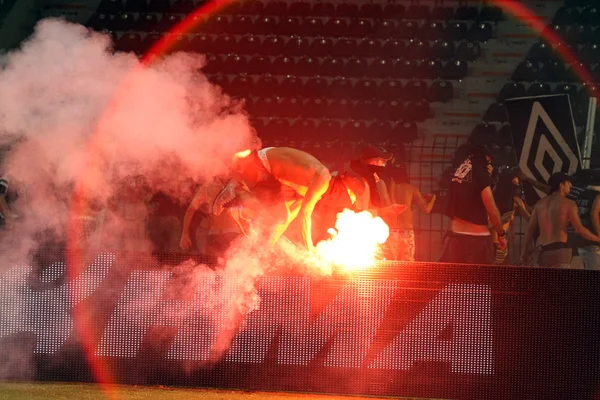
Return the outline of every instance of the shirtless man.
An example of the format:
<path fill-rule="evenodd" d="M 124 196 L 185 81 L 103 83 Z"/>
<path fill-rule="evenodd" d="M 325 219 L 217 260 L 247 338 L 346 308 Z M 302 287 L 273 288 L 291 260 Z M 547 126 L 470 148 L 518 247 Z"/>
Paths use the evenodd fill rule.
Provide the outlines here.
<path fill-rule="evenodd" d="M 413 224 L 413 213 L 411 207 L 415 204 L 424 214 L 430 214 L 436 199 L 434 194 L 423 196 L 417 187 L 410 185 L 406 165 L 402 164 L 397 170 L 394 177 L 394 189 L 391 195 L 393 203 L 405 204 L 408 208 L 397 217 L 397 228 L 390 229 L 390 238 L 387 240 L 395 242 L 392 246 L 396 253 L 395 259 L 405 261 L 415 261 L 414 257 L 415 249 L 415 238 Z"/>
<path fill-rule="evenodd" d="M 292 221 L 298 217 L 301 219 L 301 232 L 305 246 L 311 251 L 314 247 L 311 230 L 313 211 L 317 203 L 328 189 L 331 176 L 327 168 L 313 156 L 303 151 L 286 147 L 275 148 L 271 147 L 256 151 L 246 150 L 237 153 L 233 169 L 234 179 L 247 187 L 251 193 L 255 194 L 263 187 L 279 184 L 281 189 L 279 197 L 270 199 L 275 209 L 275 213 L 281 215 L 275 222 L 269 240 L 270 245 L 274 245 L 285 232 Z M 266 193 L 274 193 L 271 189 Z"/>
<path fill-rule="evenodd" d="M 491 174 L 493 169 L 490 154 L 484 146 L 474 145 L 469 150 L 469 155 L 456 170 L 453 176 L 449 192 L 448 214 L 451 219 L 449 236 L 444 249 L 440 258 L 440 262 L 494 264 L 494 247 L 488 226 L 490 222 L 498 235 L 499 249 L 506 248 L 506 233 L 503 228 L 501 217 L 494 199 L 491 187 L 492 183 Z"/>
<path fill-rule="evenodd" d="M 524 248 L 521 257 L 522 263 L 527 263 L 529 259 L 535 231 L 539 228 L 540 234 L 538 241 L 541 250 L 538 262 L 540 266 L 560 268 L 570 268 L 572 253 L 571 245 L 567 245 L 567 227 L 571 224 L 576 232 L 585 239 L 596 242 L 600 242 L 600 238 L 583 226 L 579 218 L 576 202 L 566 198 L 572 187 L 571 178 L 563 172 L 556 172 L 549 179 L 548 184 L 550 188 L 549 195 L 538 201 L 534 208 L 526 231 Z"/>

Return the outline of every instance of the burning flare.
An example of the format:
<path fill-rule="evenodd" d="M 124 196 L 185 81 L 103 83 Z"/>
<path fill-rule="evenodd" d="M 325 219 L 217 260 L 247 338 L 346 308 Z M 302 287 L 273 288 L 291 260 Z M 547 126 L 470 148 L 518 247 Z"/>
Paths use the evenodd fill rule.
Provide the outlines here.
<path fill-rule="evenodd" d="M 328 231 L 333 235 L 330 239 L 318 243 L 316 247 L 316 253 L 325 261 L 333 264 L 348 272 L 365 269 L 372 265 L 381 244 L 385 243 L 389 235 L 389 226 L 379 217 L 375 217 L 366 210 L 358 213 L 345 208 L 337 217 L 335 228 Z"/>

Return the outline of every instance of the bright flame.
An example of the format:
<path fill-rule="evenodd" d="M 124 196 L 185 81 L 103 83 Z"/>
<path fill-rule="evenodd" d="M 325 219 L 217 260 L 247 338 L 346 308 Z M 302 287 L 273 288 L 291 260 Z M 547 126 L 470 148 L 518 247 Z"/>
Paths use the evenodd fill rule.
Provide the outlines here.
<path fill-rule="evenodd" d="M 373 264 L 380 245 L 386 242 L 389 235 L 389 226 L 379 217 L 375 217 L 366 210 L 358 213 L 345 208 L 337 217 L 335 228 L 328 231 L 333 236 L 329 239 L 318 243 L 316 247 L 316 253 L 325 261 L 333 264 L 348 272 L 366 269 Z"/>
<path fill-rule="evenodd" d="M 251 150 L 247 149 L 248 150 L 245 150 L 235 153 L 235 158 L 240 159 L 245 158 L 251 154 Z"/>

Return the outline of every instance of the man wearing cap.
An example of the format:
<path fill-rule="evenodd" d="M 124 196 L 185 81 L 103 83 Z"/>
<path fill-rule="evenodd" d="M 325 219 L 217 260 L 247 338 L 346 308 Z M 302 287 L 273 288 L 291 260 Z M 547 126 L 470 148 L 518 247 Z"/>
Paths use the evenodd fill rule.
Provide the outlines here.
<path fill-rule="evenodd" d="M 538 262 L 540 266 L 560 268 L 570 268 L 572 256 L 571 245 L 567 243 L 567 229 L 570 223 L 576 232 L 585 239 L 596 243 L 600 242 L 600 238 L 582 225 L 575 202 L 566 198 L 570 191 L 572 186 L 571 178 L 563 172 L 555 172 L 548 180 L 549 195 L 538 201 L 534 208 L 526 231 L 524 248 L 521 257 L 521 261 L 526 263 L 529 259 L 535 232 L 538 228 L 540 233 L 538 243 L 540 252 Z"/>
<path fill-rule="evenodd" d="M 439 261 L 453 263 L 494 264 L 495 260 L 495 248 L 490 234 L 489 223 L 498 235 L 498 247 L 503 250 L 506 246 L 506 233 L 503 228 L 502 220 L 491 190 L 492 180 L 491 176 L 493 169 L 491 162 L 491 156 L 485 147 L 480 145 L 471 145 L 467 152 L 468 156 L 459 166 L 453 174 L 448 195 L 448 207 L 447 214 L 451 218 L 450 228 L 445 246 Z"/>
<path fill-rule="evenodd" d="M 350 168 L 356 173 L 365 179 L 370 189 L 370 201 L 376 207 L 383 207 L 391 204 L 391 199 L 387 189 L 385 176 L 386 172 L 385 167 L 388 161 L 392 159 L 393 154 L 380 147 L 372 145 L 368 145 L 363 148 L 359 159 L 351 161 Z"/>

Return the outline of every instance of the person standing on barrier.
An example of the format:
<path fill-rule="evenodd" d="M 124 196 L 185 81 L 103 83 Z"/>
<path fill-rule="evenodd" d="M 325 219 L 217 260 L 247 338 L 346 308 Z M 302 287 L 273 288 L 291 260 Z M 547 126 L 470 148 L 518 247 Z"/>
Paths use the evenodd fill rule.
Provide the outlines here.
<path fill-rule="evenodd" d="M 576 203 L 566 198 L 572 187 L 571 177 L 562 172 L 556 172 L 548 179 L 549 195 L 538 201 L 534 208 L 525 234 L 524 247 L 521 257 L 521 262 L 526 264 L 530 260 L 535 231 L 539 228 L 538 251 L 538 264 L 545 267 L 566 268 L 571 267 L 572 251 L 572 246 L 567 243 L 567 229 L 570 223 L 576 232 L 585 239 L 595 243 L 600 243 L 600 238 L 581 224 Z"/>
<path fill-rule="evenodd" d="M 491 223 L 498 236 L 498 247 L 503 250 L 506 246 L 506 233 L 503 228 L 502 219 L 495 202 L 491 188 L 492 184 L 491 174 L 493 170 L 491 163 L 491 156 L 485 147 L 480 145 L 474 145 L 469 149 L 467 157 L 454 172 L 450 186 L 447 212 L 450 219 L 450 229 L 447 235 L 445 246 L 439 261 L 450 263 L 495 264 L 494 246 L 487 223 Z"/>

